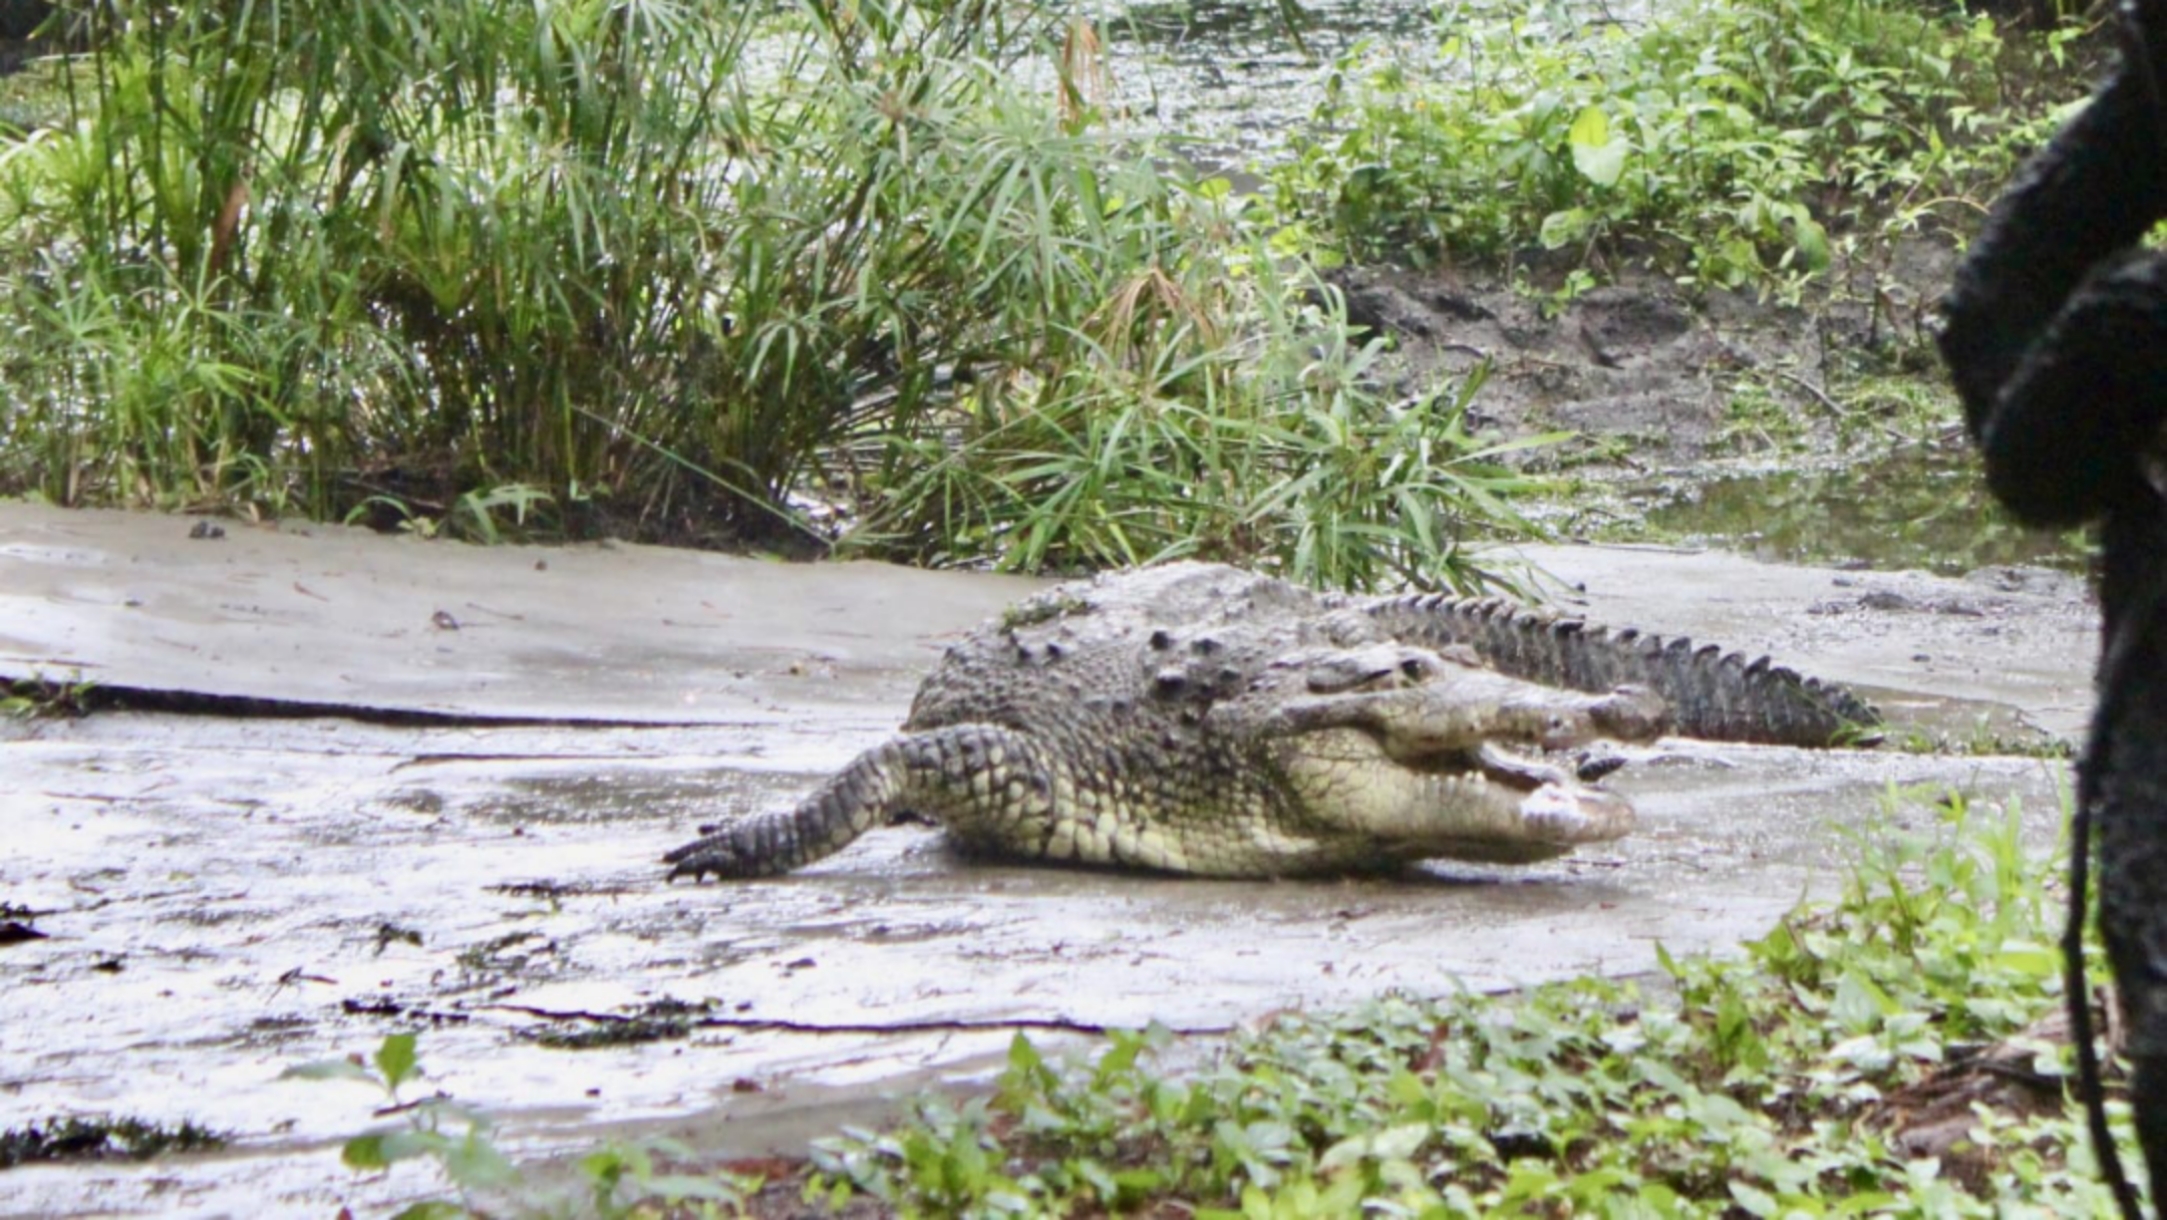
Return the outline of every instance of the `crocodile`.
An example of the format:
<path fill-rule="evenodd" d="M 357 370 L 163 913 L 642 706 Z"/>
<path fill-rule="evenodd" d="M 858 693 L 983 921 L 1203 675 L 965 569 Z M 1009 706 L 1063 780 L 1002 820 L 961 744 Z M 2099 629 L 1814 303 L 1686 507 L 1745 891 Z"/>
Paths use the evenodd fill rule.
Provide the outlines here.
<path fill-rule="evenodd" d="M 1879 716 L 1852 692 L 1720 648 L 1592 624 L 1495 598 L 1332 595 L 1228 566 L 1184 561 L 1057 586 L 1025 600 L 956 642 L 920 688 L 901 734 L 865 752 L 794 808 L 740 820 L 666 855 L 672 876 L 741 878 L 785 873 L 839 850 L 871 827 L 911 813 L 938 823 L 965 854 L 1223 877 L 1291 876 L 1376 871 L 1431 857 L 1511 863 L 1542 860 L 1628 833 L 1635 817 L 1627 800 L 1595 784 L 1615 755 L 1576 763 L 1568 752 L 1600 741 L 1645 742 L 1665 732 L 1730 740 L 1823 746 L 1851 740 Z"/>

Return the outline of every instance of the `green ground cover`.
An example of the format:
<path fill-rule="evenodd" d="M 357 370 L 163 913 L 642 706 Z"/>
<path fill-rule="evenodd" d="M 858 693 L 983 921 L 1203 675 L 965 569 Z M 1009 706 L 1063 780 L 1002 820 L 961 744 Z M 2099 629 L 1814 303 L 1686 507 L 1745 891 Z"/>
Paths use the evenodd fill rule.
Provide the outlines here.
<path fill-rule="evenodd" d="M 1837 262 L 1884 257 L 1893 239 L 1922 231 L 1964 239 L 2019 161 L 2059 125 L 2087 75 L 2091 45 L 2082 25 L 2008 34 L 1993 20 L 1939 5 L 1869 0 L 1681 0 L 1647 21 L 1592 21 L 1583 5 L 1463 0 L 1440 21 L 1447 69 L 1417 75 L 1391 57 L 1352 56 L 1275 180 L 1281 209 L 1315 218 L 1346 258 L 1497 259 L 1533 255 L 1572 284 L 1594 284 L 1606 268 L 1633 259 L 1669 270 L 1688 288 L 1758 287 L 1795 297 Z"/>

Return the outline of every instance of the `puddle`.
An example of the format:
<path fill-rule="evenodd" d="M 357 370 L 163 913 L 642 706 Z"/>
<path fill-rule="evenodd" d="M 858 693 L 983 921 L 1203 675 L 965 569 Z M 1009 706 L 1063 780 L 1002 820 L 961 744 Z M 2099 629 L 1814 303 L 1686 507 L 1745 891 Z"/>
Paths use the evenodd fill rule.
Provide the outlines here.
<path fill-rule="evenodd" d="M 2088 555 L 2080 533 L 2053 534 L 2021 528 L 1989 500 L 1972 453 L 1935 448 L 1910 448 L 1865 464 L 1837 469 L 1771 469 L 1698 480 L 1684 491 L 1664 483 L 1626 493 L 1644 512 L 1647 529 L 1658 536 L 1717 546 L 1767 562 L 1923 570 L 1954 576 L 1991 566 L 2030 565 L 2083 573 Z"/>
<path fill-rule="evenodd" d="M 1285 160 L 1288 134 L 1308 126 L 1341 57 L 1364 42 L 1416 62 L 1438 62 L 1439 24 L 1433 5 L 1399 0 L 1367 4 L 1349 0 L 1306 0 L 1298 8 L 1306 56 L 1286 34 L 1285 8 L 1237 0 L 1188 0 L 1184 2 L 1109 5 L 1096 17 L 1113 89 L 1111 121 L 1115 130 L 1162 138 L 1203 170 L 1229 173 L 1243 189 L 1249 164 Z"/>
<path fill-rule="evenodd" d="M 310 527 L 307 535 L 235 526 L 221 543 L 187 542 L 182 520 L 2 505 L 0 676 L 78 664 L 108 683 L 440 711 L 438 723 L 122 713 L 0 727 L 0 821 L 12 829 L 0 894 L 45 937 L 0 946 L 0 1129 L 65 1115 L 112 1114 L 230 1131 L 232 1148 L 149 1163 L 35 1166 L 0 1174 L 0 1215 L 365 1213 L 435 1188 L 421 1169 L 358 1177 L 337 1163 L 337 1141 L 368 1127 L 379 1097 L 356 1085 L 279 1080 L 285 1066 L 372 1049 L 388 1032 L 418 1030 L 426 1084 L 500 1119 L 500 1142 L 523 1159 L 546 1160 L 608 1136 L 678 1136 L 718 1158 L 794 1150 L 840 1123 L 874 1121 L 919 1087 L 987 1080 L 1018 1030 L 1056 1048 L 1090 1030 L 1157 1021 L 1204 1038 L 1286 1007 L 1342 1007 L 1390 988 L 1421 994 L 1498 989 L 1590 971 L 1644 973 L 1656 951 L 1726 950 L 1834 881 L 1844 833 L 1873 823 L 1891 784 L 2021 802 L 2035 843 L 2052 840 L 2065 768 L 2049 762 L 1659 743 L 1613 780 L 1641 807 L 1642 831 L 1602 850 L 1520 870 L 1438 866 L 1385 879 L 1292 883 L 1206 881 L 964 863 L 923 828 L 889 828 L 799 875 L 743 884 L 668 885 L 658 858 L 705 822 L 786 804 L 901 720 L 918 673 L 948 638 L 1008 604 L 1033 581 L 855 565 L 788 566 L 636 547 L 483 550 Z M 2070 585 L 1811 570 L 1653 548 L 1528 550 L 1591 614 L 1749 646 L 1874 689 L 1903 716 L 2007 711 L 2050 727 L 2082 723 L 2090 611 Z M 518 607 L 493 632 L 423 633 L 433 609 L 471 601 Z M 671 628 L 705 605 L 729 609 L 692 644 Z M 240 585 L 263 614 L 215 614 Z"/>

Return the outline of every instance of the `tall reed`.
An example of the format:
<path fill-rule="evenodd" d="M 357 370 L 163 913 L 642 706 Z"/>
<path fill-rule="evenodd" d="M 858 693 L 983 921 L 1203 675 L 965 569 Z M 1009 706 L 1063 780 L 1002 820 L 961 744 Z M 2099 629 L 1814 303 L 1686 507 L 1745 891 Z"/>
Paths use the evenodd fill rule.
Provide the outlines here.
<path fill-rule="evenodd" d="M 80 0 L 92 54 L 62 80 L 70 118 L 0 149 L 0 316 L 7 319 L 0 481 L 60 500 L 229 505 L 330 516 L 384 509 L 493 536 L 499 505 L 557 528 L 701 542 L 811 532 L 801 506 L 828 499 L 866 547 L 921 558 L 1039 568 L 1198 552 L 1266 560 L 1321 579 L 1462 582 L 1455 542 L 1465 529 L 1502 519 L 1504 479 L 1446 410 L 1400 410 L 1378 398 L 1333 297 L 1217 190 L 1196 188 L 1093 126 L 1103 84 L 1073 23 L 1046 87 L 1020 87 L 1015 65 L 1042 49 L 1045 15 L 986 0 L 809 0 L 779 8 L 704 0 L 234 0 L 214 5 Z"/>

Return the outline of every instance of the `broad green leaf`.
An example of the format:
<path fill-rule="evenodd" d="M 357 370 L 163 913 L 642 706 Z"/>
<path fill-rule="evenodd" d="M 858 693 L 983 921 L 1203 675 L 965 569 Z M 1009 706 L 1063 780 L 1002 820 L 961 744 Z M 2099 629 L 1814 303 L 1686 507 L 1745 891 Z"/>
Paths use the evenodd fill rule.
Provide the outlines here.
<path fill-rule="evenodd" d="M 1539 232 L 1540 241 L 1546 249 L 1557 249 L 1574 244 L 1584 239 L 1593 226 L 1594 215 L 1586 209 L 1576 207 L 1553 212 L 1543 219 Z"/>
<path fill-rule="evenodd" d="M 372 1134 L 351 1138 L 343 1145 L 341 1159 L 348 1167 L 365 1170 L 386 1168 L 390 1163 L 383 1150 L 384 1135 Z"/>
<path fill-rule="evenodd" d="M 1612 139 L 1607 114 L 1598 106 L 1591 105 L 1582 109 L 1569 130 L 1569 141 L 1575 166 L 1583 176 L 1597 185 L 1605 187 L 1615 185 L 1622 173 L 1629 148 L 1625 141 Z"/>
<path fill-rule="evenodd" d="M 2059 971 L 2061 964 L 2061 953 L 2053 947 L 2029 941 L 2011 940 L 2005 942 L 1996 960 L 2000 966 L 2026 976 L 2040 978 L 2052 977 Z"/>
<path fill-rule="evenodd" d="M 1746 1183 L 1734 1180 L 1727 1184 L 1732 1197 L 1743 1210 L 1754 1216 L 1774 1216 L 1779 1214 L 1777 1202 L 1771 1194 Z"/>
<path fill-rule="evenodd" d="M 1615 141 L 1595 148 L 1574 145 L 1573 154 L 1576 168 L 1593 183 L 1604 187 L 1613 186 L 1621 176 L 1630 147 L 1623 141 Z"/>
<path fill-rule="evenodd" d="M 413 1074 L 417 1060 L 416 1035 L 410 1032 L 387 1036 L 376 1053 L 375 1062 L 388 1087 L 396 1089 Z"/>
<path fill-rule="evenodd" d="M 1113 1079 L 1131 1068 L 1144 1044 L 1140 1036 L 1109 1035 L 1113 1044 L 1101 1057 L 1095 1068 L 1094 1077 L 1102 1083 Z"/>
<path fill-rule="evenodd" d="M 455 1144 L 452 1138 L 439 1132 L 430 1130 L 403 1130 L 385 1133 L 378 1140 L 376 1150 L 386 1164 L 427 1156 L 443 1158 L 450 1155 Z"/>
<path fill-rule="evenodd" d="M 1830 1014 L 1847 1029 L 1862 1030 L 1874 1028 L 1885 1018 L 1901 1011 L 1901 1007 L 1861 970 L 1849 970 L 1838 980 Z"/>
<path fill-rule="evenodd" d="M 446 1175 L 452 1182 L 465 1189 L 484 1189 L 500 1186 L 516 1180 L 519 1172 L 488 1138 L 472 1134 L 442 1152 L 441 1161 Z"/>
<path fill-rule="evenodd" d="M 1831 263 L 1831 254 L 1826 231 L 1820 224 L 1809 217 L 1801 215 L 1794 222 L 1794 246 L 1797 252 L 1799 265 L 1808 271 L 1819 272 L 1825 270 Z"/>
<path fill-rule="evenodd" d="M 673 1202 L 682 1202 L 692 1200 L 709 1200 L 717 1202 L 732 1202 L 742 1198 L 741 1193 L 718 1179 L 693 1175 L 664 1174 L 653 1177 L 645 1183 L 647 1189 L 660 1199 Z"/>
<path fill-rule="evenodd" d="M 1317 1162 L 1318 1172 L 1327 1173 L 1360 1163 L 1364 1158 L 1381 1161 L 1402 1160 L 1410 1158 L 1432 1131 L 1428 1124 L 1414 1123 L 1390 1127 L 1380 1131 L 1360 1134 L 1343 1139 L 1326 1150 Z"/>

